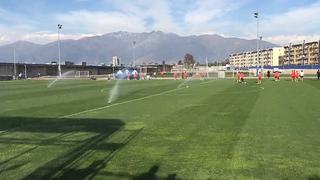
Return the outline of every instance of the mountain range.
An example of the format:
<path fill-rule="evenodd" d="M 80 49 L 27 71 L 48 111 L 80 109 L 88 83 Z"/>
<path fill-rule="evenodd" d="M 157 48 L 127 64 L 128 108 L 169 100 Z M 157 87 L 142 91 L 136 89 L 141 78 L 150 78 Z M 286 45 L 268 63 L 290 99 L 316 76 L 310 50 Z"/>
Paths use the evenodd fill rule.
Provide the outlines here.
<path fill-rule="evenodd" d="M 131 64 L 135 58 L 135 63 L 162 63 L 163 60 L 167 63 L 175 63 L 182 59 L 186 53 L 192 54 L 197 61 L 204 62 L 206 57 L 211 61 L 221 61 L 227 58 L 229 54 L 247 51 L 252 51 L 256 50 L 256 40 L 249 40 L 237 38 L 227 38 L 217 35 L 180 36 L 173 33 L 165 33 L 160 31 L 156 31 L 141 33 L 133 33 L 120 31 L 106 34 L 100 36 L 88 37 L 77 40 L 61 40 L 61 62 L 70 61 L 77 64 L 84 61 L 90 64 L 101 64 L 99 63 L 111 64 L 113 56 L 118 56 L 121 60 L 121 64 Z M 25 41 L 19 41 L 14 43 L 0 46 L 0 62 L 12 62 L 13 58 L 13 49 L 15 49 L 16 62 L 41 63 L 47 63 L 58 60 L 58 43 L 57 41 L 46 44 L 37 44 Z M 276 47 L 277 45 L 261 40 L 261 49 Z"/>

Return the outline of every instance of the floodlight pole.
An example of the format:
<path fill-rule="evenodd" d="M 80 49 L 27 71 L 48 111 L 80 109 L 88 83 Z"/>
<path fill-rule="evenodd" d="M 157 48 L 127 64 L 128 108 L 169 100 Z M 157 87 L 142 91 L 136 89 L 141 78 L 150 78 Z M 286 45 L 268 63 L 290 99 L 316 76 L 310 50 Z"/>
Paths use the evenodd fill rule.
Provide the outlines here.
<path fill-rule="evenodd" d="M 260 63 L 259 54 L 259 13 L 257 12 L 254 13 L 254 18 L 256 18 L 257 22 L 256 21 L 257 25 L 257 63 L 261 64 Z"/>
<path fill-rule="evenodd" d="M 62 28 L 62 25 L 60 24 L 58 24 L 58 76 L 60 77 L 62 76 L 61 71 L 61 54 L 60 39 L 60 32 Z"/>
<path fill-rule="evenodd" d="M 259 51 L 258 56 L 259 61 L 260 59 L 260 51 L 262 48 L 262 43 L 261 45 L 262 41 L 262 38 L 264 37 L 260 36 L 259 39 L 259 44 L 258 51 L 259 49 L 258 53 Z M 261 68 L 262 68 L 264 64 L 263 63 L 263 59 L 262 57 L 261 64 Z"/>
<path fill-rule="evenodd" d="M 320 65 L 320 39 L 318 42 L 318 52 L 317 56 L 318 60 L 318 65 Z"/>
<path fill-rule="evenodd" d="M 304 67 L 305 63 L 305 40 L 303 40 L 302 49 L 302 64 Z"/>
<path fill-rule="evenodd" d="M 13 76 L 15 81 L 16 77 L 16 56 L 15 47 L 14 45 L 13 52 L 13 62 L 14 70 L 13 68 L 14 75 Z"/>

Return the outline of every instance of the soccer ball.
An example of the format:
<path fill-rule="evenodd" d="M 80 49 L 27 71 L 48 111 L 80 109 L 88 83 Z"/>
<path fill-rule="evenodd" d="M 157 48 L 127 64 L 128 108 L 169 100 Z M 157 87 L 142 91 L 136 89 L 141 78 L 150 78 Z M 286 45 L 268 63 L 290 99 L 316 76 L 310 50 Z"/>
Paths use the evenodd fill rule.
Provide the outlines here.
<path fill-rule="evenodd" d="M 186 87 L 187 88 L 189 88 L 188 84 Z"/>

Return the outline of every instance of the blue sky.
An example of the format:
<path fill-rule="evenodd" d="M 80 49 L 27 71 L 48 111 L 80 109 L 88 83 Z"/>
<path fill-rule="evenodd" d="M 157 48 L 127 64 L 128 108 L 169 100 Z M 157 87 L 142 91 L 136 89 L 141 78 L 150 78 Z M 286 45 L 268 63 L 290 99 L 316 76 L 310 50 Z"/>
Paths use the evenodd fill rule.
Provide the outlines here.
<path fill-rule="evenodd" d="M 0 44 L 4 44 L 19 40 L 26 40 L 38 43 L 45 43 L 56 40 L 57 36 L 57 23 L 63 24 L 62 38 L 67 39 L 77 39 L 85 37 L 117 31 L 142 32 L 157 30 L 176 33 L 182 35 L 217 34 L 228 37 L 236 37 L 252 39 L 256 37 L 256 23 L 252 13 L 259 10 L 260 16 L 260 35 L 266 40 L 279 44 L 285 44 L 299 42 L 303 40 L 311 41 L 320 39 L 320 19 L 320 0 L 302 0 L 298 1 L 286 0 L 241 0 L 237 1 L 225 0 L 113 0 L 0 0 Z"/>

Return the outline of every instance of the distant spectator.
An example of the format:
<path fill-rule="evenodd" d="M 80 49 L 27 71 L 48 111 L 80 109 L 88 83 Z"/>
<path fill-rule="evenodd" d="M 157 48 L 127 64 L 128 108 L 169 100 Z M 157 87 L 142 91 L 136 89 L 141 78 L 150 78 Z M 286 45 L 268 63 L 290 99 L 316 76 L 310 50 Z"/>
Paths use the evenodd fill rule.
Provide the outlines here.
<path fill-rule="evenodd" d="M 18 76 L 19 79 L 22 79 L 22 75 L 24 75 L 20 72 Z"/>
<path fill-rule="evenodd" d="M 318 81 L 320 78 L 320 70 L 318 68 L 317 75 Z"/>
<path fill-rule="evenodd" d="M 270 79 L 270 78 L 271 73 L 269 69 L 267 72 L 267 78 Z"/>
<path fill-rule="evenodd" d="M 238 71 L 237 74 L 237 82 L 240 83 L 241 81 L 240 80 L 240 76 L 241 72 Z"/>

